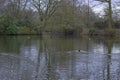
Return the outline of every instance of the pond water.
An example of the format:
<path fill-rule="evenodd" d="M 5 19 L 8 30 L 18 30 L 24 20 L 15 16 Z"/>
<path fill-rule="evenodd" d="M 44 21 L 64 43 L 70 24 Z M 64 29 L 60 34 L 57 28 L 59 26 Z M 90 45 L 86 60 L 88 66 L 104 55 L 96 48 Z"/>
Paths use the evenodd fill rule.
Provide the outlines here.
<path fill-rule="evenodd" d="M 77 38 L 73 37 L 56 37 L 46 36 L 42 37 L 36 36 L 1 36 L 0 39 L 0 80 L 120 80 L 120 41 L 119 39 L 99 38 L 95 38 L 81 37 Z"/>

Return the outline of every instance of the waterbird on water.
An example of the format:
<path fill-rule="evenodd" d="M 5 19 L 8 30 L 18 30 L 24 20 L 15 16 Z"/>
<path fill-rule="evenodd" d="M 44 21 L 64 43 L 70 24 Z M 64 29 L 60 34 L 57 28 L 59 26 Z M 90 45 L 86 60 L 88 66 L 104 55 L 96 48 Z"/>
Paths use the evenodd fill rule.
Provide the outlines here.
<path fill-rule="evenodd" d="M 76 50 L 80 53 L 89 53 L 89 52 L 82 50 L 78 49 L 80 50 Z"/>
<path fill-rule="evenodd" d="M 81 51 L 79 50 L 78 50 L 79 52 Z"/>

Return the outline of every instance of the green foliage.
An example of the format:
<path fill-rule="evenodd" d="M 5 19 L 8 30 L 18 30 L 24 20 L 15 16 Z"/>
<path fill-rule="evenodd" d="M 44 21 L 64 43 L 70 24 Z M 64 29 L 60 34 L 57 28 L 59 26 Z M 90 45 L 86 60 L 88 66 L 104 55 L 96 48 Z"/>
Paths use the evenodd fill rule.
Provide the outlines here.
<path fill-rule="evenodd" d="M 35 3 L 34 6 L 35 8 L 36 6 L 36 11 L 32 6 L 28 5 L 24 5 L 26 3 L 20 3 L 16 1 L 12 0 L 14 1 L 9 2 L 9 4 L 6 2 L 2 4 L 7 4 L 5 5 L 1 5 L 4 7 L 0 8 L 0 12 L 4 12 L 0 14 L 4 16 L 0 16 L 0 34 L 42 34 L 43 31 L 50 32 L 56 32 L 65 34 L 84 33 L 86 34 L 88 32 L 92 34 L 93 33 L 97 34 L 99 31 L 99 33 L 103 33 L 103 31 L 108 29 L 108 32 L 106 33 L 114 34 L 114 31 L 110 31 L 109 33 L 109 28 L 113 28 L 113 24 L 116 29 L 120 28 L 120 22 L 112 22 L 112 13 L 111 0 L 109 1 L 109 5 L 108 9 L 105 13 L 105 16 L 100 17 L 98 16 L 97 15 L 89 5 L 85 4 L 80 4 L 76 2 L 81 2 L 78 0 L 60 0 L 58 1 L 54 0 L 50 0 L 50 4 L 49 1 L 46 5 L 46 9 L 42 10 L 43 6 L 41 4 L 41 8 L 35 1 L 40 2 L 40 0 L 34 0 L 30 3 Z M 95 1 L 106 2 L 106 0 L 105 0 L 97 0 Z M 27 0 L 26 4 L 30 2 Z M 23 5 L 24 6 L 17 6 L 19 5 Z M 36 25 L 38 26 L 33 26 Z M 18 5 L 16 5 L 17 3 Z"/>
<path fill-rule="evenodd" d="M 8 16 L 1 16 L 0 19 L 0 34 L 16 34 L 17 33 L 17 29 L 16 22 L 12 17 Z"/>
<path fill-rule="evenodd" d="M 22 26 L 28 26 L 26 27 L 30 26 L 30 22 L 28 21 L 26 21 L 22 20 L 24 21 L 19 21 L 17 22 L 17 26 L 21 27 Z"/>
<path fill-rule="evenodd" d="M 89 31 L 89 35 L 94 35 L 95 36 L 99 35 L 100 36 L 111 36 L 109 37 L 113 36 L 112 37 L 116 35 L 116 31 L 113 29 L 100 30 L 96 29 L 90 29 Z"/>
<path fill-rule="evenodd" d="M 76 7 L 65 1 L 61 2 L 63 1 L 61 1 L 60 5 L 54 14 L 54 16 L 49 20 L 46 28 L 44 28 L 48 31 L 56 32 L 64 34 L 77 34 L 78 32 L 78 34 L 82 33 L 82 31 L 85 26 L 84 20 L 81 19 L 80 16 L 79 12 L 78 12 Z"/>
<path fill-rule="evenodd" d="M 96 21 L 94 24 L 94 28 L 97 29 L 103 30 L 104 29 L 108 28 L 108 22 L 106 21 Z"/>
<path fill-rule="evenodd" d="M 1 16 L 0 19 L 0 34 L 35 34 L 36 33 L 34 29 L 33 31 L 30 26 L 31 26 L 31 25 L 30 21 L 26 19 L 27 20 L 22 21 L 18 21 L 17 19 L 10 17 L 12 16 L 6 15 L 5 16 Z M 21 26 L 25 26 L 26 27 L 21 27 Z"/>
<path fill-rule="evenodd" d="M 7 34 L 17 34 L 18 29 L 16 25 L 10 25 L 5 32 Z"/>
<path fill-rule="evenodd" d="M 104 21 L 100 20 L 95 22 L 94 23 L 94 28 L 98 30 L 103 30 L 108 29 L 108 22 L 103 20 Z M 120 29 L 120 21 L 114 21 L 113 24 L 113 28 L 116 29 Z"/>
<path fill-rule="evenodd" d="M 5 29 L 4 26 L 4 21 L 5 21 L 3 16 L 0 16 L 0 33 L 3 33 Z"/>
<path fill-rule="evenodd" d="M 116 29 L 120 29 L 120 21 L 115 21 L 113 22 L 114 26 L 112 26 Z"/>
<path fill-rule="evenodd" d="M 25 18 L 21 20 L 17 20 L 16 26 L 17 25 L 19 27 L 23 26 L 30 27 L 32 25 L 32 21 L 26 16 Z"/>
<path fill-rule="evenodd" d="M 27 27 L 20 27 L 18 28 L 19 32 L 18 30 L 19 33 L 17 34 L 36 34 L 36 31 L 33 29 L 31 29 Z"/>
<path fill-rule="evenodd" d="M 90 29 L 89 32 L 90 36 L 91 35 L 95 34 L 96 30 L 94 29 Z"/>
<path fill-rule="evenodd" d="M 114 29 L 109 29 L 105 31 L 105 34 L 108 36 L 113 36 L 111 37 L 115 36 L 116 33 Z"/>

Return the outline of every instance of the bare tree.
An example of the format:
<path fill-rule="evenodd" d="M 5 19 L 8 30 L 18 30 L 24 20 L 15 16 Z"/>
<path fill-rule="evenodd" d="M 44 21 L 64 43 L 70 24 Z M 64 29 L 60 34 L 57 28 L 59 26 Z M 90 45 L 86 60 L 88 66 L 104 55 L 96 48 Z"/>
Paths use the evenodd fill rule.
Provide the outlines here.
<path fill-rule="evenodd" d="M 108 6 L 109 16 L 108 14 L 109 18 L 109 29 L 111 30 L 113 26 L 113 22 L 112 15 L 112 0 L 94 0 L 96 1 L 105 2 L 103 3 L 108 3 L 109 7 Z"/>
<path fill-rule="evenodd" d="M 39 31 L 42 31 L 43 29 L 46 25 L 47 20 L 52 16 L 57 8 L 57 7 L 59 0 L 32 0 L 32 3 L 34 7 L 34 9 L 36 9 L 38 13 L 39 17 Z"/>
<path fill-rule="evenodd" d="M 16 13 L 17 18 L 21 18 L 24 14 L 23 13 L 28 6 L 26 5 L 28 4 L 30 0 L 9 0 L 8 2 L 10 5 L 11 9 L 14 13 L 15 15 Z"/>

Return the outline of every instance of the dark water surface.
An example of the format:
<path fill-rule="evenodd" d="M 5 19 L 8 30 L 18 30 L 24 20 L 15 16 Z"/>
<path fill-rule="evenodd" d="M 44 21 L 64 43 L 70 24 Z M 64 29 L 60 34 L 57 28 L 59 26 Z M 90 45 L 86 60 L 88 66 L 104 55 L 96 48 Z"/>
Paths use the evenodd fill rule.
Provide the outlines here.
<path fill-rule="evenodd" d="M 16 36 L 18 37 L 12 36 L 13 37 L 7 36 L 3 36 L 1 37 L 0 38 L 0 80 L 120 80 L 120 40 L 111 38 L 112 39 L 106 38 L 90 38 L 86 37 L 82 38 L 64 37 L 52 37 L 46 36 L 42 37 L 36 36 Z"/>

